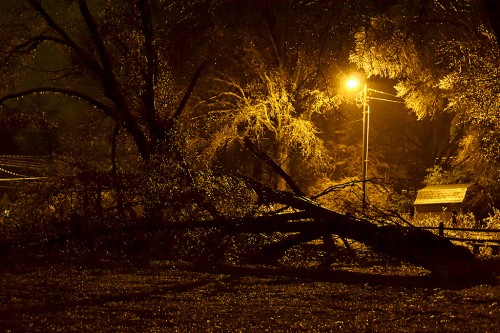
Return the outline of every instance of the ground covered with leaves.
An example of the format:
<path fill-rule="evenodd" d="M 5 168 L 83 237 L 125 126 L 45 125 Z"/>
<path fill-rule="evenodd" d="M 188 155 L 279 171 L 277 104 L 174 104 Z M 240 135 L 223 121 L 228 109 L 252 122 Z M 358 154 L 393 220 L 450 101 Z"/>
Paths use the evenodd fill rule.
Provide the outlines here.
<path fill-rule="evenodd" d="M 486 282 L 444 282 L 434 280 L 425 270 L 404 265 L 385 267 L 377 264 L 361 266 L 337 264 L 327 270 L 311 267 L 223 266 L 208 269 L 168 260 L 102 258 L 89 260 L 9 256 L 0 259 L 0 327 L 7 332 L 293 332 L 298 331 L 315 332 L 497 332 L 500 328 L 500 289 L 497 278 Z"/>

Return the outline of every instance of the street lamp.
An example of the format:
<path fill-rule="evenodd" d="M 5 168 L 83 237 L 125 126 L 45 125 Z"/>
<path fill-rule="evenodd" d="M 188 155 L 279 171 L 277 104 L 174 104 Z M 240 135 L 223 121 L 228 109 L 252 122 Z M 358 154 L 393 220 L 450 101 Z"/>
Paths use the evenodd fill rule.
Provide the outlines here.
<path fill-rule="evenodd" d="M 366 179 L 368 159 L 368 147 L 369 125 L 369 121 L 370 107 L 368 103 L 368 89 L 366 81 L 363 84 L 363 90 L 356 95 L 356 102 L 358 106 L 362 106 L 363 110 L 363 126 L 362 167 L 362 209 L 364 213 L 366 206 Z M 362 83 L 359 77 L 355 76 L 346 79 L 346 87 L 350 90 L 357 90 Z"/>
<path fill-rule="evenodd" d="M 354 91 L 358 90 L 362 83 L 363 87 L 362 89 L 356 96 L 356 103 L 358 107 L 362 107 L 363 111 L 363 123 L 362 168 L 362 210 L 364 213 L 366 206 L 366 181 L 368 162 L 369 133 L 370 113 L 370 106 L 368 102 L 371 99 L 384 101 L 397 103 L 401 103 L 403 102 L 388 99 L 370 96 L 368 93 L 369 92 L 396 97 L 395 95 L 373 89 L 368 88 L 367 82 L 358 73 L 348 78 L 345 83 L 347 88 Z"/>

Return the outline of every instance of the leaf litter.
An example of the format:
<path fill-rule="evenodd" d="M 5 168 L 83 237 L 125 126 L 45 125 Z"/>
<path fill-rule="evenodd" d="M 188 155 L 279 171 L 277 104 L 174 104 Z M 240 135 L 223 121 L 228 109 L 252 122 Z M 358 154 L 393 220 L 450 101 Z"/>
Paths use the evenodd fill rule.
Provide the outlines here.
<path fill-rule="evenodd" d="M 98 260 L 90 264 L 61 261 L 43 261 L 0 263 L 0 325 L 7 332 L 268 332 L 356 332 L 365 331 L 388 332 L 495 332 L 499 330 L 500 316 L 499 311 L 500 289 L 496 283 L 448 286 L 443 284 L 419 283 L 426 276 L 412 268 L 407 270 L 407 276 L 393 269 L 383 273 L 383 267 L 374 267 L 374 272 L 362 273 L 360 268 L 351 275 L 326 275 L 321 271 L 308 268 L 309 274 L 279 274 L 280 270 L 261 267 L 247 267 L 232 271 L 220 269 L 209 272 L 197 271 L 190 265 L 167 261 L 142 260 L 144 262 L 130 261 L 117 262 Z M 371 279 L 376 274 L 381 275 L 379 279 Z"/>

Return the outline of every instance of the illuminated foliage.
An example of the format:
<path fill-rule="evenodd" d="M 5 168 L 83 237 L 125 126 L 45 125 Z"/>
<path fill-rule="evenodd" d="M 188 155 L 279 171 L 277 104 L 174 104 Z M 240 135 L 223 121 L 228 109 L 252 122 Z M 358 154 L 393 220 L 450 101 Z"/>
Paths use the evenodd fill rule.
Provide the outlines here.
<path fill-rule="evenodd" d="M 207 154 L 211 156 L 221 155 L 228 146 L 237 145 L 244 138 L 252 139 L 287 172 L 295 177 L 300 176 L 299 169 L 308 170 L 310 179 L 300 179 L 304 183 L 310 182 L 312 174 L 333 164 L 325 149 L 324 138 L 319 120 L 336 113 L 342 98 L 337 95 L 336 87 L 340 70 L 336 66 L 347 62 L 348 47 L 353 41 L 348 37 L 354 32 L 353 24 L 361 20 L 356 4 L 326 3 L 319 0 L 285 2 L 263 1 L 259 3 L 226 2 L 217 12 L 219 23 L 216 29 L 220 34 L 216 45 L 220 45 L 221 52 L 214 67 L 215 73 L 208 82 L 210 92 L 201 104 L 211 115 L 209 126 L 213 133 Z M 279 176 L 275 184 L 281 188 Z"/>
<path fill-rule="evenodd" d="M 265 76 L 260 86 L 244 89 L 238 86 L 228 87 L 236 92 L 223 93 L 221 104 L 225 104 L 229 106 L 226 110 L 217 110 L 217 120 L 226 125 L 213 143 L 216 148 L 235 140 L 240 140 L 246 137 L 258 140 L 271 139 L 279 145 L 283 145 L 289 149 L 297 149 L 305 158 L 321 160 L 325 152 L 322 141 L 317 135 L 318 129 L 311 120 L 312 116 L 316 113 L 320 114 L 334 105 L 334 101 L 318 91 L 303 91 L 304 98 L 313 98 L 313 104 L 308 106 L 309 110 L 301 114 L 295 107 L 296 103 L 293 96 L 283 85 L 285 81 L 278 76 Z"/>
<path fill-rule="evenodd" d="M 443 44 L 441 52 L 451 71 L 439 81 L 439 88 L 447 93 L 448 99 L 448 109 L 458 115 L 462 126 L 468 126 L 467 134 L 462 141 L 462 148 L 458 159 L 474 168 L 480 167 L 477 173 L 481 178 L 498 177 L 498 166 L 500 166 L 500 138 L 499 134 L 500 126 L 500 91 L 498 84 L 500 77 L 499 67 L 500 61 L 499 56 L 500 48 L 493 34 L 483 31 L 483 39 L 459 42 L 451 41 Z"/>
<path fill-rule="evenodd" d="M 454 161 L 455 167 L 465 171 L 464 178 L 471 172 L 475 181 L 498 189 L 500 148 L 498 135 L 500 128 L 499 104 L 500 92 L 498 87 L 500 60 L 498 56 L 500 50 L 494 17 L 498 12 L 484 10 L 480 1 L 404 1 L 395 4 L 374 18 L 369 26 L 358 32 L 356 50 L 350 58 L 369 74 L 387 76 L 398 80 L 396 87 L 399 96 L 404 98 L 407 107 L 413 110 L 419 118 L 432 117 L 441 113 L 451 113 L 455 116 L 453 132 L 462 136 L 460 148 Z M 404 2 L 412 5 L 402 6 Z"/>

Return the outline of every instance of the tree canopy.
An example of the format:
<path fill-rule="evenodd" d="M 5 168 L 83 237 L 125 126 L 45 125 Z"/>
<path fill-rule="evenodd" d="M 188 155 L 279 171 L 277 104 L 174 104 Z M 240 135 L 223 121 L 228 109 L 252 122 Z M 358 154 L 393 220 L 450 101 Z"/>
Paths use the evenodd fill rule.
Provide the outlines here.
<path fill-rule="evenodd" d="M 370 75 L 379 75 L 393 78 L 398 81 L 396 88 L 400 97 L 404 98 L 407 107 L 413 110 L 420 119 L 446 113 L 453 115 L 452 137 L 459 135 L 461 141 L 453 163 L 455 168 L 462 168 L 465 172 L 462 178 L 475 181 L 489 187 L 498 188 L 499 170 L 498 157 L 500 153 L 498 142 L 500 93 L 498 89 L 499 69 L 498 7 L 489 1 L 409 1 L 396 4 L 386 11 L 372 18 L 371 24 L 358 32 L 356 50 L 350 58 Z"/>

